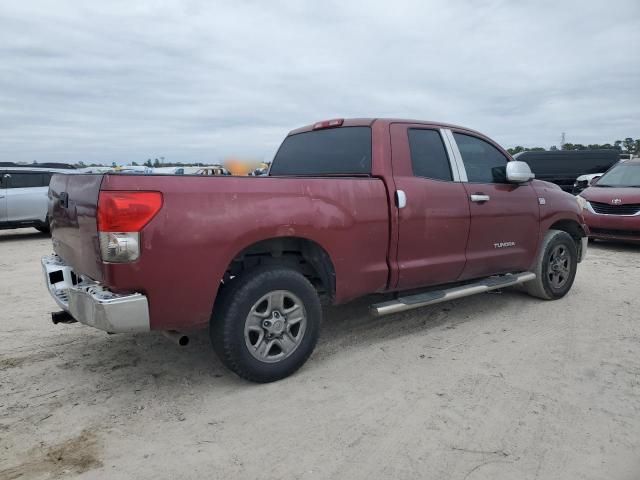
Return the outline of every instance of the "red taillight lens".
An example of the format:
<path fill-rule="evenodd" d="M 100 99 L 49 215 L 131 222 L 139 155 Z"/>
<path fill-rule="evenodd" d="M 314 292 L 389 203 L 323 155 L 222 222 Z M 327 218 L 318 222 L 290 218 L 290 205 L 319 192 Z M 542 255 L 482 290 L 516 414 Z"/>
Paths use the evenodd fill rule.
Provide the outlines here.
<path fill-rule="evenodd" d="M 97 215 L 98 231 L 103 232 L 139 232 L 158 212 L 162 205 L 162 196 L 161 192 L 139 191 L 101 191 L 99 195 Z"/>

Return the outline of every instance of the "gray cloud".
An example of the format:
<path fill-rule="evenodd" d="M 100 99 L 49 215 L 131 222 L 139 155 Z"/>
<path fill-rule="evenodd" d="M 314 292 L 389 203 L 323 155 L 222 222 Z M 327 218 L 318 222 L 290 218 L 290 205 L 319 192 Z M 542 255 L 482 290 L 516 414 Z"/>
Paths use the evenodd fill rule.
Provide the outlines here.
<path fill-rule="evenodd" d="M 556 145 L 563 130 L 574 143 L 599 143 L 627 136 L 639 137 L 640 113 L 640 4 L 635 0 L 605 2 L 428 2 L 418 1 L 378 2 L 279 2 L 135 1 L 85 2 L 32 0 L 28 2 L 6 2 L 0 6 L 0 160 L 129 162 L 162 156 L 175 161 L 215 161 L 232 154 L 265 158 L 270 156 L 288 130 L 319 119 L 346 116 L 388 116 L 440 120 L 477 128 L 506 146 Z"/>

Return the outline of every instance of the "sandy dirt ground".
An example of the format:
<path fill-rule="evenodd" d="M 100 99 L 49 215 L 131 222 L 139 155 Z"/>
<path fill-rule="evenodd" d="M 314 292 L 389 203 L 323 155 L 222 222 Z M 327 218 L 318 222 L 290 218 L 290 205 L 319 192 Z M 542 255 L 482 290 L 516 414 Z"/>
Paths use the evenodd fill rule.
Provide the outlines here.
<path fill-rule="evenodd" d="M 368 299 L 326 311 L 321 341 L 308 363 L 296 375 L 274 384 L 256 385 L 245 382 L 224 369 L 211 350 L 206 334 L 197 336 L 183 349 L 156 333 L 141 335 L 109 335 L 78 324 L 53 326 L 48 313 L 56 308 L 43 285 L 39 257 L 51 252 L 50 239 L 33 230 L 0 231 L 0 479 L 96 478 L 123 479 L 219 478 L 302 479 L 630 479 L 640 479 L 640 247 L 595 243 L 569 295 L 558 302 L 544 302 L 513 292 L 486 294 L 380 319 L 367 316 Z"/>

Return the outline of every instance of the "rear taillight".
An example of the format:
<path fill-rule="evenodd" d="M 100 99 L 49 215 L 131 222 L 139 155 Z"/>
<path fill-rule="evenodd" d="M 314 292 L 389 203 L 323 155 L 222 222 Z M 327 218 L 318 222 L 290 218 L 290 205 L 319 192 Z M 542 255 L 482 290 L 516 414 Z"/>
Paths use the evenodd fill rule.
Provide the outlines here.
<path fill-rule="evenodd" d="M 137 191 L 101 191 L 99 196 L 97 214 L 97 222 L 102 260 L 106 262 L 123 263 L 135 261 L 140 256 L 140 247 L 139 243 L 140 232 L 158 212 L 162 206 L 162 196 L 161 192 Z"/>

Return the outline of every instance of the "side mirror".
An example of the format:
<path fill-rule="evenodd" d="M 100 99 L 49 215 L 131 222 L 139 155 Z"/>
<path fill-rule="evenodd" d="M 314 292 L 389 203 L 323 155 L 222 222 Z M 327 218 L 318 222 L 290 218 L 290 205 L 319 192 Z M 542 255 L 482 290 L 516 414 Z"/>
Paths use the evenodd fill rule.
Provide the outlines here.
<path fill-rule="evenodd" d="M 524 183 L 529 181 L 535 177 L 527 163 L 522 161 L 513 160 L 508 162 L 506 166 L 506 175 L 508 183 Z"/>

